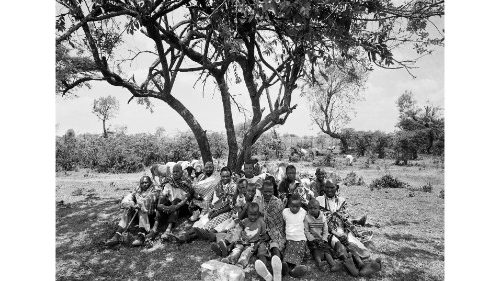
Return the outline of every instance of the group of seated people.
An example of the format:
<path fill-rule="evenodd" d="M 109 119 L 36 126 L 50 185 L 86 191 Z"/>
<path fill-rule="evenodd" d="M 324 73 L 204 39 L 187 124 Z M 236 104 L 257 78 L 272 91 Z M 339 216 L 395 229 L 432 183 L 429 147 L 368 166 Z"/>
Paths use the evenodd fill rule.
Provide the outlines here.
<path fill-rule="evenodd" d="M 139 233 L 131 245 L 139 246 L 158 237 L 159 227 L 166 224 L 166 229 L 160 238 L 182 244 L 198 239 L 209 240 L 211 248 L 218 256 L 222 257 L 221 261 L 243 267 L 247 266 L 252 256 L 256 257 L 254 265 L 257 273 L 265 280 L 281 280 L 282 276 L 302 277 L 309 270 L 303 263 L 308 248 L 318 269 L 322 271 L 338 271 L 345 267 L 352 276 L 369 276 L 381 269 L 381 259 L 371 259 L 369 251 L 363 244 L 363 237 L 354 225 L 364 225 L 366 216 L 359 220 L 350 220 L 345 199 L 339 195 L 339 185 L 335 179 L 326 179 L 325 169 L 317 168 L 316 178 L 309 187 L 304 185 L 296 178 L 297 174 L 296 168 L 292 165 L 286 166 L 286 177 L 278 183 L 274 177 L 267 173 L 259 173 L 260 168 L 253 163 L 245 163 L 243 173 L 233 173 L 227 166 L 220 169 L 220 179 L 211 191 L 197 192 L 192 183 L 212 177 L 214 171 L 213 164 L 207 163 L 203 174 L 193 176 L 185 172 L 180 165 L 175 165 L 172 170 L 172 175 L 156 187 L 149 176 L 143 176 L 138 187 L 121 201 L 123 209 L 118 227 L 113 237 L 105 242 L 109 247 L 120 243 L 120 237 L 137 215 L 139 220 Z M 180 234 L 174 234 L 173 230 L 184 217 L 194 222 L 188 230 Z"/>

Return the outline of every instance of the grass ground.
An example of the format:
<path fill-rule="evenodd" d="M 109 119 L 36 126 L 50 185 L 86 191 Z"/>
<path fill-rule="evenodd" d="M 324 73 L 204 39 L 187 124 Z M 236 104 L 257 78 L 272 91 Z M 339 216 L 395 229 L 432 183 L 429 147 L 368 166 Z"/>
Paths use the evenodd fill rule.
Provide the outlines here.
<path fill-rule="evenodd" d="M 56 180 L 56 200 L 65 202 L 56 206 L 56 280 L 200 280 L 199 268 L 202 263 L 216 257 L 209 249 L 208 241 L 195 241 L 180 247 L 169 243 L 157 243 L 151 248 L 132 248 L 122 244 L 112 249 L 104 248 L 102 242 L 111 236 L 118 222 L 119 200 L 134 187 L 145 172 L 130 174 L 100 174 L 87 171 L 58 173 Z M 444 200 L 438 196 L 444 187 L 444 170 L 441 163 L 434 158 L 425 158 L 412 162 L 412 166 L 393 166 L 391 160 L 379 160 L 367 167 L 364 159 L 359 159 L 351 168 L 341 165 L 335 168 L 327 168 L 327 172 L 336 174 L 343 178 L 351 171 L 362 177 L 367 184 L 376 178 L 389 174 L 411 185 L 411 189 L 383 189 L 370 191 L 367 185 L 346 187 L 341 186 L 341 194 L 347 198 L 351 215 L 355 218 L 368 213 L 370 226 L 363 229 L 374 231 L 371 248 L 374 257 L 380 257 L 383 261 L 383 270 L 368 279 L 372 280 L 444 280 Z M 330 273 L 321 273 L 316 270 L 311 260 L 306 262 L 313 270 L 301 280 L 367 280 L 367 279 L 350 277 L 346 272 Z M 313 174 L 316 168 L 309 162 L 295 163 L 298 171 Z M 261 280 L 251 266 L 246 271 L 246 280 Z M 416 189 L 430 182 L 434 188 L 430 194 Z M 295 280 L 287 276 L 284 280 Z"/>

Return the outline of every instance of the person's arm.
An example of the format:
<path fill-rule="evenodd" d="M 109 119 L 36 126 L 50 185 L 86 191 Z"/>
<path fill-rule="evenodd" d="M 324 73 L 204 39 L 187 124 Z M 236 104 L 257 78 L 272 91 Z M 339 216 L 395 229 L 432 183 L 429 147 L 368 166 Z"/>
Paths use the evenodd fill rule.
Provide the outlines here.
<path fill-rule="evenodd" d="M 328 230 L 328 226 L 325 218 L 323 216 L 323 225 L 322 234 L 322 238 L 324 241 L 328 241 L 328 234 L 329 236 Z"/>
<path fill-rule="evenodd" d="M 242 208 L 242 209 L 238 214 L 238 218 L 241 222 L 245 217 L 246 219 L 247 214 L 247 210 L 249 205 L 248 201 Z"/>
<path fill-rule="evenodd" d="M 282 182 L 281 180 L 278 186 L 278 192 L 281 193 L 286 193 L 285 187 L 284 187 L 286 183 L 286 182 L 284 179 Z"/>
<path fill-rule="evenodd" d="M 307 240 L 310 241 L 314 240 L 314 237 L 310 231 L 309 226 L 310 226 L 309 221 L 306 215 L 306 218 L 304 220 L 304 232 Z"/>
<path fill-rule="evenodd" d="M 133 208 L 135 206 L 134 197 L 134 193 L 129 193 L 122 199 L 121 203 L 121 207 L 126 209 L 129 208 Z"/>
<path fill-rule="evenodd" d="M 187 203 L 188 199 L 188 194 L 184 195 L 180 202 L 176 204 L 173 205 L 175 210 L 177 210 Z"/>

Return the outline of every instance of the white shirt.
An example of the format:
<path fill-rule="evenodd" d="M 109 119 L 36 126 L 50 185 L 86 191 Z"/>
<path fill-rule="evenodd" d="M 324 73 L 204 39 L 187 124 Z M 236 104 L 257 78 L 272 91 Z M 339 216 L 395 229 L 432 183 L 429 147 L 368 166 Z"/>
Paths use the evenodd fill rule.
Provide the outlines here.
<path fill-rule="evenodd" d="M 307 213 L 302 207 L 296 214 L 291 213 L 290 208 L 285 208 L 282 213 L 285 223 L 285 232 L 287 240 L 298 241 L 302 241 L 306 240 L 304 228 L 304 220 Z"/>

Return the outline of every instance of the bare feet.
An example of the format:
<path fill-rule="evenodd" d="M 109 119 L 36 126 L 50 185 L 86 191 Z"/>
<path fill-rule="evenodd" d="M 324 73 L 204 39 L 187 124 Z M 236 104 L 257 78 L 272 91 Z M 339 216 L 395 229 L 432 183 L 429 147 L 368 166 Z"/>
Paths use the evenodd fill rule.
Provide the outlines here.
<path fill-rule="evenodd" d="M 373 261 L 366 263 L 364 267 L 360 270 L 360 275 L 363 276 L 368 276 L 381 270 L 382 263 L 380 258 L 378 258 Z"/>

